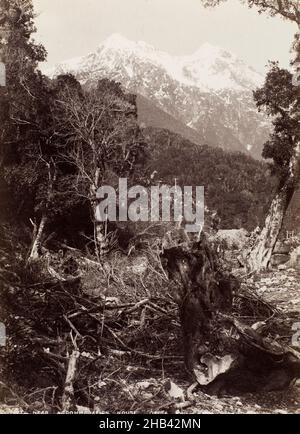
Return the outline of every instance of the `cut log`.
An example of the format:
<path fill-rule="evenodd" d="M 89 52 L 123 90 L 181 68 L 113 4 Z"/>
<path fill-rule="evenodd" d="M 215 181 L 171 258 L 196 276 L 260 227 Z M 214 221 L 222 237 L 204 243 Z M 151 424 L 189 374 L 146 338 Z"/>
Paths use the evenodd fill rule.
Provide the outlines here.
<path fill-rule="evenodd" d="M 291 250 L 290 246 L 286 243 L 281 241 L 278 241 L 275 246 L 273 253 L 274 254 L 289 254 Z"/>
<path fill-rule="evenodd" d="M 271 258 L 271 262 L 270 263 L 272 267 L 276 267 L 280 265 L 285 264 L 290 260 L 290 255 L 288 254 L 281 254 L 277 253 L 279 254 L 273 254 Z"/>
<path fill-rule="evenodd" d="M 286 266 L 286 268 L 294 268 L 298 270 L 300 270 L 300 247 L 297 248 L 291 252 L 290 256 L 290 260 L 285 264 Z"/>

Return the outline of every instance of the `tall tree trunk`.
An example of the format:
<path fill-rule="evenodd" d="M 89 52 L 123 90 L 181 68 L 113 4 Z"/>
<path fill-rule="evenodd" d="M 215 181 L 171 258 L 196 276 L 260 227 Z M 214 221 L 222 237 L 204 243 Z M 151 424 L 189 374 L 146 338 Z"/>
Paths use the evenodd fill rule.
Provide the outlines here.
<path fill-rule="evenodd" d="M 30 255 L 28 261 L 29 262 L 33 262 L 38 260 L 39 258 L 39 253 L 43 235 L 44 234 L 44 230 L 47 222 L 47 218 L 46 215 L 43 215 L 40 222 L 38 229 L 34 232 L 34 237 Z"/>
<path fill-rule="evenodd" d="M 265 222 L 264 227 L 258 237 L 254 246 L 249 254 L 247 264 L 250 271 L 258 271 L 262 269 L 267 269 L 269 265 L 273 251 L 282 227 L 284 216 L 294 192 L 294 188 L 290 188 L 285 184 L 276 195 L 272 202 L 267 216 Z"/>
<path fill-rule="evenodd" d="M 283 224 L 284 216 L 292 198 L 299 178 L 300 152 L 300 141 L 295 148 L 294 154 L 290 162 L 289 176 L 284 184 L 277 193 L 271 204 L 270 209 L 266 218 L 264 226 L 248 256 L 247 261 L 247 267 L 250 272 L 255 272 L 269 268 L 271 257 Z"/>
<path fill-rule="evenodd" d="M 105 228 L 106 228 L 105 222 L 99 220 L 97 214 L 97 191 L 100 184 L 100 179 L 101 171 L 98 167 L 95 174 L 94 185 L 92 185 L 90 189 L 91 193 L 91 206 L 93 215 L 94 223 L 94 232 L 95 248 L 95 252 L 98 258 L 98 259 L 102 257 L 107 253 L 108 245 L 107 236 Z"/>
<path fill-rule="evenodd" d="M 44 161 L 47 167 L 48 173 L 48 189 L 46 203 L 44 208 L 44 212 L 43 214 L 38 228 L 36 227 L 34 228 L 33 237 L 33 242 L 28 262 L 33 262 L 39 260 L 40 256 L 40 249 L 42 240 L 44 233 L 45 227 L 47 223 L 48 219 L 48 213 L 50 205 L 53 192 L 54 184 L 57 176 L 56 169 L 55 165 L 53 161 L 50 162 Z"/>
<path fill-rule="evenodd" d="M 101 222 L 95 221 L 95 226 L 94 226 L 96 246 L 97 252 L 100 257 L 102 257 L 106 255 L 108 251 L 108 242 L 105 227 L 105 223 Z"/>

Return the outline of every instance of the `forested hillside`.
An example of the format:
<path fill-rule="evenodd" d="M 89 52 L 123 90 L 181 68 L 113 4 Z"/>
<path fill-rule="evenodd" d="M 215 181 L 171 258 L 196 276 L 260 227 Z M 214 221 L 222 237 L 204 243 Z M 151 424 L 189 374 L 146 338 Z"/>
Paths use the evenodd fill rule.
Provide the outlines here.
<path fill-rule="evenodd" d="M 203 135 L 192 128 L 189 127 L 179 120 L 171 116 L 171 115 L 164 111 L 148 99 L 138 94 L 137 97 L 138 121 L 140 125 L 144 128 L 153 127 L 151 128 L 165 129 L 179 135 L 195 144 L 207 144 Z"/>
<path fill-rule="evenodd" d="M 178 135 L 162 129 L 146 128 L 144 133 L 149 143 L 149 154 L 151 155 L 148 169 L 150 174 L 154 171 L 158 172 L 155 179 L 173 185 L 176 178 L 178 185 L 204 186 L 206 203 L 207 207 L 212 210 L 217 210 L 221 220 L 221 228 L 239 228 L 243 227 L 251 230 L 262 223 L 277 181 L 275 177 L 271 177 L 267 164 L 256 160 L 242 153 L 227 152 L 219 148 L 213 148 L 203 145 L 196 145 Z"/>

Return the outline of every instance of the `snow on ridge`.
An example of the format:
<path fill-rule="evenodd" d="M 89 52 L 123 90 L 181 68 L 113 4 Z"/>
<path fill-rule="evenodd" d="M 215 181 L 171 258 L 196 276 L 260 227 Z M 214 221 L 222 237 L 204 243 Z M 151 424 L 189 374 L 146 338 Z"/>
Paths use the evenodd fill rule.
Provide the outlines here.
<path fill-rule="evenodd" d="M 140 50 L 147 51 L 145 50 L 153 51 L 157 50 L 151 45 L 143 41 L 133 41 L 117 33 L 114 33 L 107 38 L 102 42 L 100 44 L 98 48 L 98 50 L 104 49 L 103 48 L 103 47 L 107 49 L 126 50 Z"/>
<path fill-rule="evenodd" d="M 42 73 L 52 78 L 62 73 L 70 72 L 71 73 L 77 73 L 81 68 L 84 63 L 84 58 L 82 57 L 74 57 L 76 58 L 69 59 L 65 61 L 50 68 L 46 65 L 42 64 L 38 65 Z"/>
<path fill-rule="evenodd" d="M 221 48 L 205 42 L 194 54 L 181 56 L 173 56 L 163 51 L 157 49 L 151 45 L 142 41 L 134 42 L 116 33 L 109 37 L 99 45 L 97 51 L 86 56 L 72 59 L 62 63 L 49 70 L 45 68 L 43 72 L 52 77 L 63 72 L 71 72 L 75 74 L 85 71 L 92 71 L 96 64 L 101 65 L 110 71 L 122 64 L 130 78 L 134 78 L 135 65 L 146 64 L 148 63 L 165 70 L 169 76 L 180 84 L 199 88 L 203 90 L 221 90 L 225 89 L 242 90 L 249 90 L 261 86 L 264 77 L 247 65 L 234 54 Z"/>

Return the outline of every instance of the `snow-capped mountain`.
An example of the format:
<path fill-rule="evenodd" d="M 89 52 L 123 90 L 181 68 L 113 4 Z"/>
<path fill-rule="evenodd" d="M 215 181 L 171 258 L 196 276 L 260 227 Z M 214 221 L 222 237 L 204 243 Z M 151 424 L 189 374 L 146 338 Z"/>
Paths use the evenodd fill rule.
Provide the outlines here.
<path fill-rule="evenodd" d="M 73 73 L 83 84 L 92 84 L 101 78 L 106 77 L 119 82 L 130 91 L 142 95 L 160 109 L 198 133 L 203 141 L 214 146 L 220 146 L 225 149 L 249 152 L 256 157 L 260 155 L 263 142 L 267 139 L 270 128 L 269 120 L 262 114 L 257 112 L 252 95 L 252 91 L 263 84 L 263 76 L 247 65 L 235 55 L 218 47 L 205 43 L 192 55 L 174 56 L 158 50 L 144 42 L 133 42 L 115 33 L 101 44 L 96 51 L 85 56 L 64 62 L 45 72 L 52 77 L 65 72 Z M 142 122 L 148 123 L 144 112 Z"/>

